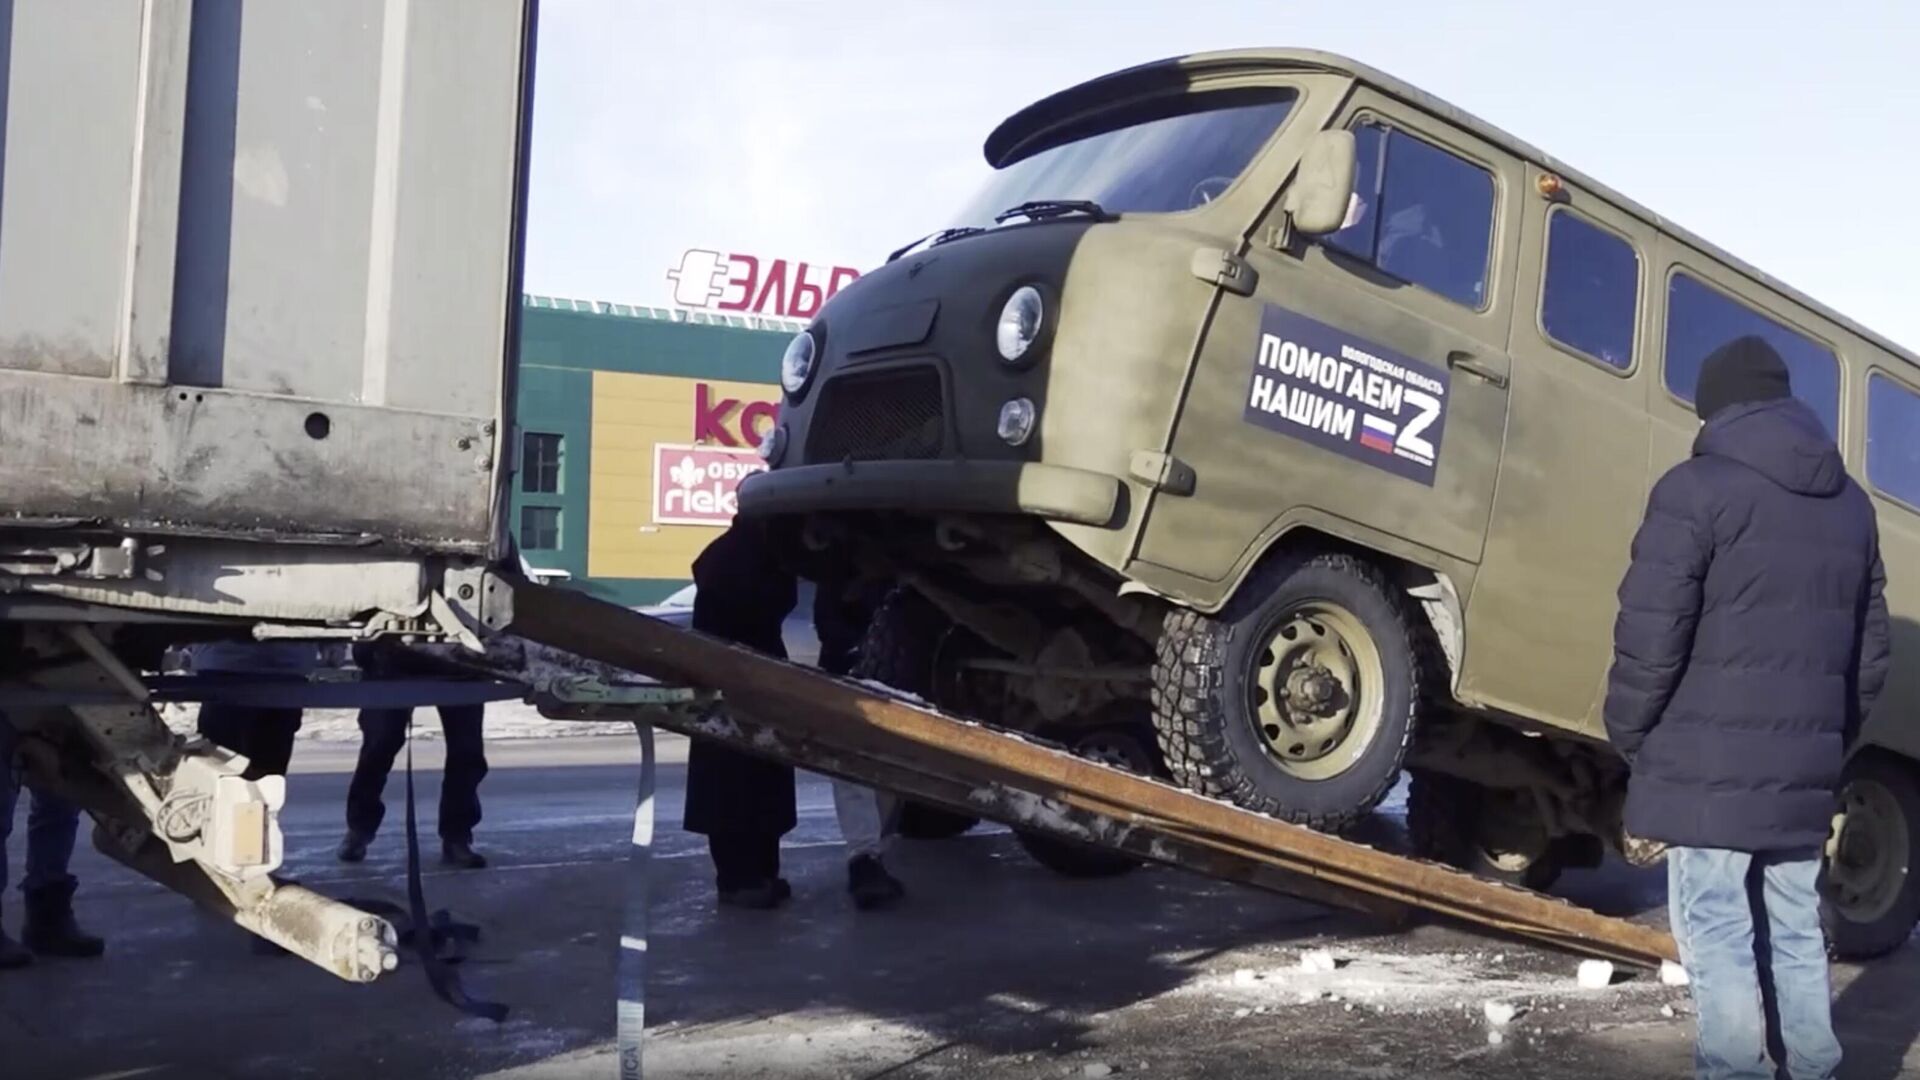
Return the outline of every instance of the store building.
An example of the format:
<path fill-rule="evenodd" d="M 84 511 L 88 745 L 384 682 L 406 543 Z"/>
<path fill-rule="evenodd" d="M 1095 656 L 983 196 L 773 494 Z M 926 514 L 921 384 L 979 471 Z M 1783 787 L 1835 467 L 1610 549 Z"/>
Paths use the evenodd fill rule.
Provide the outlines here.
<path fill-rule="evenodd" d="M 691 561 L 731 520 L 738 480 L 763 467 L 754 449 L 772 426 L 779 402 L 778 365 L 786 344 L 802 325 L 792 320 L 527 296 L 522 311 L 517 437 L 519 457 L 512 508 L 513 522 L 523 556 L 542 576 L 615 602 L 636 606 L 660 601 L 689 582 Z"/>

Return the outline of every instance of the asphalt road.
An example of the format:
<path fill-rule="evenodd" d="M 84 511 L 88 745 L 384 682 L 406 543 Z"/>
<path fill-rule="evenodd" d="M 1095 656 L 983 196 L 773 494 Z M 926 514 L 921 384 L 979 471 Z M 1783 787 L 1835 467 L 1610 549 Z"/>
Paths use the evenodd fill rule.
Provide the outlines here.
<path fill-rule="evenodd" d="M 1597 992 L 1577 989 L 1572 958 L 1433 925 L 1395 933 L 1303 903 L 1154 868 L 1105 882 L 1066 881 L 1031 863 L 1004 831 L 988 828 L 952 842 L 902 844 L 892 860 L 912 893 L 902 909 L 862 915 L 848 905 L 829 793 L 823 782 L 802 781 L 800 828 L 789 837 L 786 870 L 799 895 L 776 914 L 715 910 L 703 846 L 677 829 L 684 771 L 676 742 L 666 747 L 651 949 L 649 1076 L 880 1077 L 1292 1077 L 1511 1076 L 1669 1077 L 1687 1073 L 1691 1030 L 1685 994 L 1643 977 Z M 464 975 L 472 991 L 512 1007 L 505 1025 L 464 1018 L 436 1000 L 413 964 L 366 988 L 346 985 L 295 959 L 254 956 L 242 935 L 89 851 L 80 858 L 82 920 L 111 939 L 104 961 L 51 963 L 0 977 L 0 1078 L 410 1077 L 611 1077 L 615 948 L 637 753 L 628 738 L 494 743 L 479 843 L 495 864 L 483 872 L 430 872 L 427 901 L 484 928 Z M 390 822 L 365 865 L 332 862 L 352 746 L 303 744 L 285 817 L 291 875 L 335 896 L 404 900 L 398 776 L 390 790 Z M 1838 972 L 1848 1077 L 1920 1075 L 1919 959 L 1911 950 L 1871 968 Z M 1570 876 L 1562 891 L 1581 902 L 1647 920 L 1663 919 L 1660 876 L 1614 869 Z M 420 743 L 422 828 L 431 831 L 439 744 Z M 1302 972 L 1301 951 L 1326 947 L 1342 964 L 1334 973 Z M 1486 1001 L 1518 1005 L 1518 1019 L 1497 1028 L 1483 1014 Z"/>

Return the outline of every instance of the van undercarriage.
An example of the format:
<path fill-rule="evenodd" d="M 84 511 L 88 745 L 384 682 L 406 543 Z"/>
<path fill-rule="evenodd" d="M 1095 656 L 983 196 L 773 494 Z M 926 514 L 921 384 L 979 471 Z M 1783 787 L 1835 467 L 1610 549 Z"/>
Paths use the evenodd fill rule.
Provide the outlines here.
<path fill-rule="evenodd" d="M 1268 561 L 1339 587 L 1338 572 L 1376 582 L 1396 601 L 1381 608 L 1397 627 L 1345 613 L 1365 603 L 1304 604 L 1260 655 L 1246 710 L 1215 692 L 1203 700 L 1190 693 L 1197 681 L 1216 691 L 1230 679 L 1219 667 L 1232 659 L 1195 644 L 1197 632 L 1229 624 L 1235 612 L 1200 613 L 1135 588 L 1030 517 L 837 513 L 779 520 L 805 553 L 802 573 L 824 583 L 881 580 L 896 587 L 875 618 L 860 673 L 1003 729 L 1042 736 L 1072 747 L 1082 733 L 1124 730 L 1154 748 L 1152 768 L 1200 791 L 1289 820 L 1340 832 L 1367 814 L 1406 771 L 1410 839 L 1421 854 L 1538 888 L 1569 866 L 1596 866 L 1607 848 L 1643 866 L 1659 859 L 1659 848 L 1624 835 L 1620 821 L 1627 771 L 1604 743 L 1465 706 L 1451 693 L 1457 646 L 1442 647 L 1441 605 L 1426 603 L 1433 575 L 1380 555 L 1304 537 Z M 1405 635 L 1419 686 L 1402 725 L 1351 719 L 1372 696 L 1364 657 L 1387 655 L 1371 639 Z M 1232 739 L 1224 728 L 1251 723 L 1266 738 Z M 1295 798 L 1340 785 L 1344 803 Z M 1345 744 L 1354 739 L 1403 743 L 1380 751 Z M 1381 782 L 1351 782 L 1355 770 L 1383 773 Z M 1216 766 L 1230 756 L 1238 780 Z M 1249 593 L 1274 576 L 1250 579 Z"/>

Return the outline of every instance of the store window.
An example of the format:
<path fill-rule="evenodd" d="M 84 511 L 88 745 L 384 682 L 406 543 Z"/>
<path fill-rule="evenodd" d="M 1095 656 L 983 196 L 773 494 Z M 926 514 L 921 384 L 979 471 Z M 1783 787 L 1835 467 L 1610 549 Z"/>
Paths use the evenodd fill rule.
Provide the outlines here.
<path fill-rule="evenodd" d="M 561 490 L 563 451 L 563 436 L 556 434 L 526 432 L 523 437 L 521 479 L 522 491 L 529 494 L 559 494 Z"/>
<path fill-rule="evenodd" d="M 520 536 L 520 547 L 525 551 L 557 551 L 561 545 L 561 512 L 560 508 L 528 506 L 522 508 Z"/>

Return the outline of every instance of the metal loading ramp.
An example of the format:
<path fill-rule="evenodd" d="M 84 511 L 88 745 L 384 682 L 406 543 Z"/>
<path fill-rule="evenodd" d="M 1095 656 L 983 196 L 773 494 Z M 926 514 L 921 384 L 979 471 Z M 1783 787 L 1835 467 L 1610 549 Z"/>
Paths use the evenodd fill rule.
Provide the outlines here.
<path fill-rule="evenodd" d="M 615 678 L 552 680 L 535 692 L 548 715 L 647 723 L 1002 823 L 1348 909 L 1400 924 L 1420 909 L 1454 921 L 1577 953 L 1649 968 L 1679 957 L 1672 937 L 1662 929 L 1602 915 L 1557 899 L 1290 824 L 945 714 L 877 687 L 826 676 L 570 591 L 496 579 L 488 608 L 492 629 L 691 691 L 665 704 L 657 686 L 624 696 Z"/>

